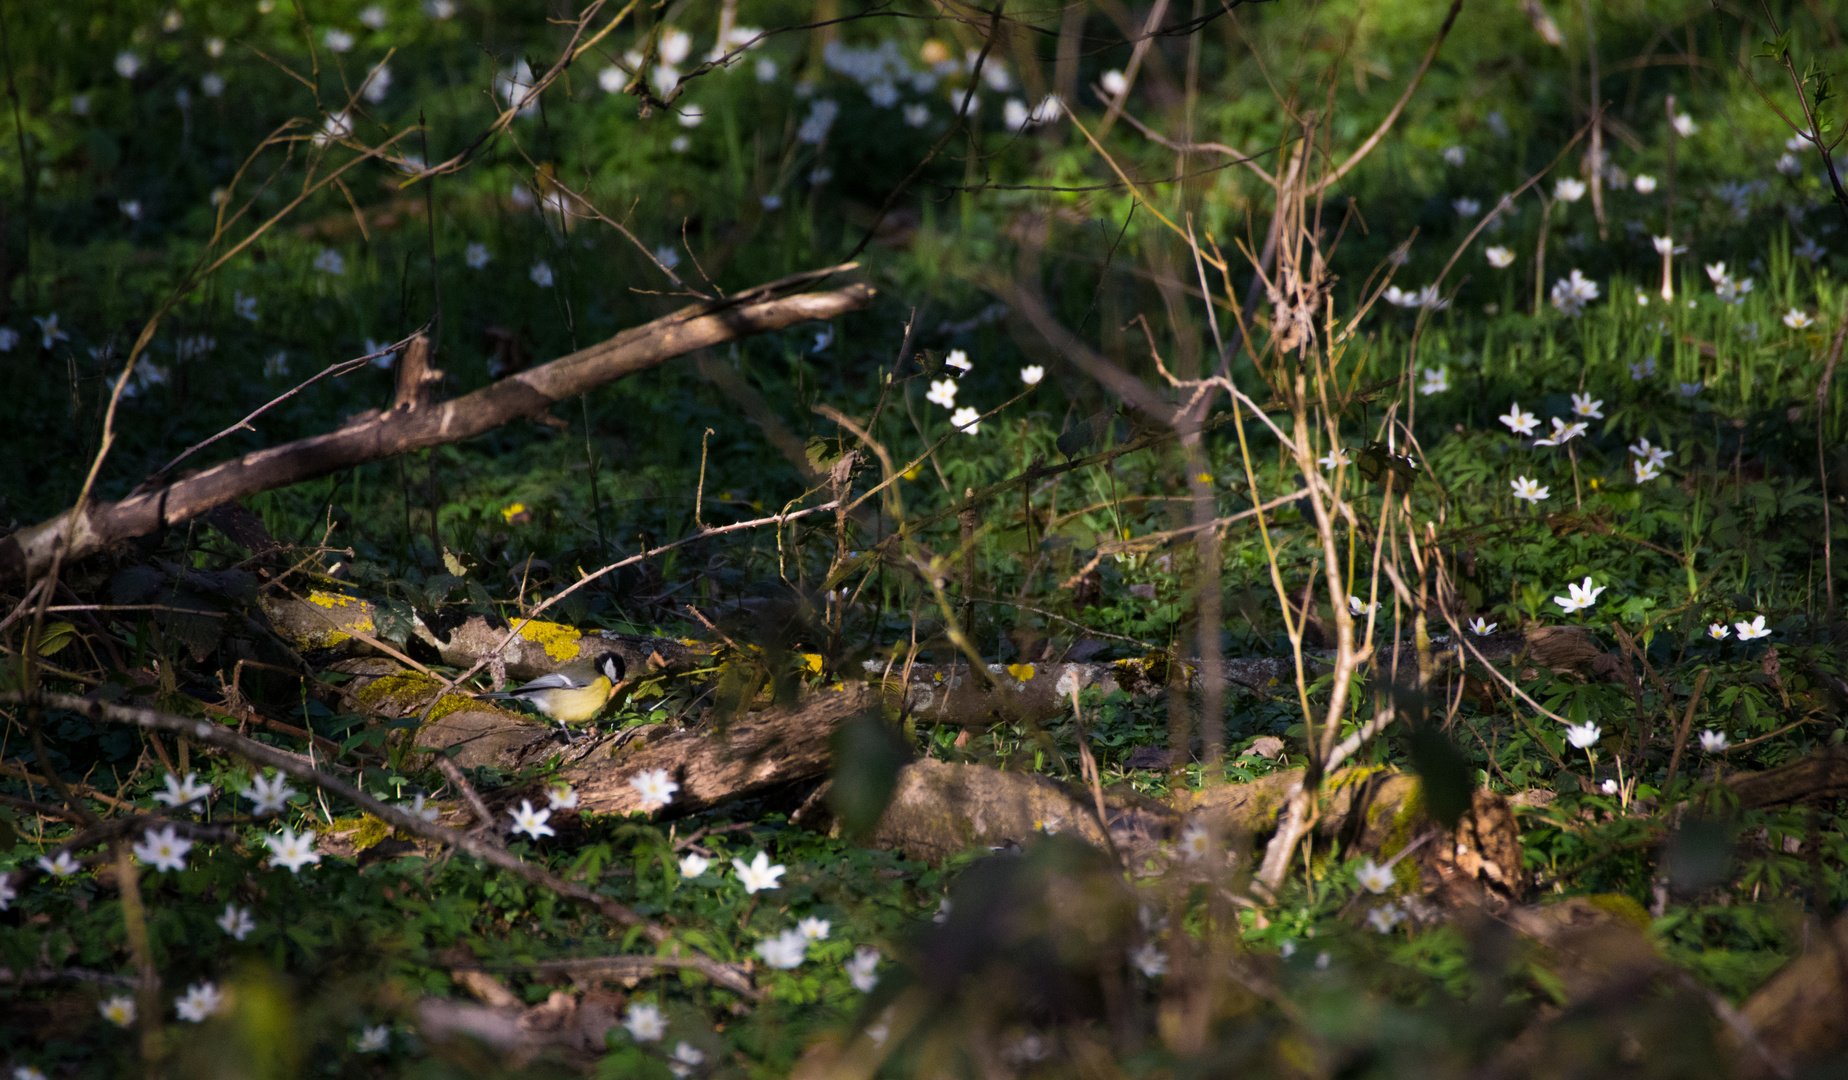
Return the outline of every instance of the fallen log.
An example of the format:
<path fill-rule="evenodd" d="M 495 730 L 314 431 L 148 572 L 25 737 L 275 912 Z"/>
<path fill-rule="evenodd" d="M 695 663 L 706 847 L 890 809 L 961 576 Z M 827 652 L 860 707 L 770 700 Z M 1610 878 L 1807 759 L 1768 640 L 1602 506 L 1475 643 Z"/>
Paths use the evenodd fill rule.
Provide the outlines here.
<path fill-rule="evenodd" d="M 617 1026 L 624 995 L 596 990 L 581 994 L 554 990 L 544 1002 L 525 1008 L 503 986 L 490 1003 L 476 1005 L 447 998 L 427 997 L 416 1004 L 413 1014 L 422 1037 L 437 1045 L 460 1042 L 477 1052 L 482 1045 L 499 1053 L 507 1066 L 518 1069 L 542 1055 L 560 1058 L 584 1072 L 594 1071 L 595 1064 L 607 1051 L 607 1034 Z M 463 982 L 472 991 L 481 984 L 478 979 Z"/>
<path fill-rule="evenodd" d="M 920 759 L 902 768 L 895 796 L 870 841 L 876 846 L 898 850 L 910 858 L 935 864 L 951 855 L 973 849 L 1015 850 L 1046 834 L 1066 834 L 1098 847 L 1113 848 L 1139 872 L 1171 862 L 1161 857 L 1186 828 L 1200 827 L 1219 844 L 1238 848 L 1275 830 L 1278 814 L 1304 770 L 1284 770 L 1256 781 L 1177 794 L 1169 805 L 1121 791 L 1105 793 L 1105 820 L 1100 825 L 1090 794 L 1043 776 L 1003 771 L 979 764 Z M 1337 845 L 1348 855 L 1368 854 L 1383 861 L 1400 853 L 1415 854 L 1402 880 L 1444 910 L 1471 907 L 1503 912 L 1525 892 L 1519 831 L 1506 798 L 1480 790 L 1454 830 L 1445 830 L 1427 816 L 1418 778 L 1390 770 L 1351 767 L 1329 776 L 1322 787 L 1316 838 Z"/>
<path fill-rule="evenodd" d="M 982 765 L 919 759 L 901 769 L 894 796 L 871 838 L 873 846 L 900 851 L 908 858 L 936 865 L 959 852 L 984 848 L 1017 849 L 1041 835 L 1068 834 L 1098 848 L 1109 846 L 1088 798 L 1042 776 L 1002 771 Z"/>
<path fill-rule="evenodd" d="M 662 735 L 650 741 L 623 741 L 623 731 L 604 735 L 559 775 L 577 789 L 580 809 L 602 814 L 625 814 L 651 809 L 630 781 L 644 770 L 663 769 L 680 785 L 665 813 L 678 815 L 706 810 L 725 802 L 826 775 L 831 763 L 830 742 L 836 729 L 850 718 L 880 707 L 879 695 L 862 683 L 820 693 L 794 705 L 771 708 L 739 718 L 715 733 L 691 730 Z"/>
<path fill-rule="evenodd" d="M 465 396 L 435 405 L 413 407 L 415 400 L 334 431 L 262 450 L 176 479 L 155 477 L 120 502 L 88 503 L 0 539 L 0 588 L 16 588 L 46 573 L 60 548 L 66 560 L 83 558 L 120 541 L 149 534 L 232 501 L 410 451 L 458 442 L 513 420 L 544 414 L 554 405 L 606 383 L 658 366 L 666 360 L 708 347 L 811 320 L 824 320 L 867 307 L 876 293 L 862 282 L 827 292 L 796 293 L 855 265 L 846 264 L 779 280 L 717 300 L 693 305 L 541 366 L 516 373 Z"/>
<path fill-rule="evenodd" d="M 613 651 L 622 657 L 630 674 L 687 666 L 710 652 L 705 646 L 669 638 L 619 634 L 597 630 L 584 631 L 570 625 L 542 620 L 510 620 L 474 615 L 450 622 L 428 613 L 414 613 L 405 648 L 463 669 L 498 652 L 507 674 L 522 681 L 550 673 L 583 658 Z M 378 636 L 380 615 L 376 604 L 353 595 L 316 589 L 304 597 L 266 592 L 258 601 L 278 636 L 299 651 L 365 654 L 375 652 L 359 635 Z M 516 624 L 520 631 L 502 644 Z"/>
<path fill-rule="evenodd" d="M 1737 794 L 1741 808 L 1749 810 L 1801 802 L 1815 798 L 1833 800 L 1848 797 L 1848 747 L 1835 746 L 1824 749 L 1806 758 L 1767 770 L 1730 776 L 1724 781 Z"/>

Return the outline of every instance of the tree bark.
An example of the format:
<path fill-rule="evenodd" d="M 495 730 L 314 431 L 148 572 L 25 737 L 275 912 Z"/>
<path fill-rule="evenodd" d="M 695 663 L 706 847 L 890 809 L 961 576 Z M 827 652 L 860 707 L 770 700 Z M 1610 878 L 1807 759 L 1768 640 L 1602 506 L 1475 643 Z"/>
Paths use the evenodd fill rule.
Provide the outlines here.
<path fill-rule="evenodd" d="M 1737 794 L 1741 808 L 1749 810 L 1796 803 L 1815 798 L 1833 800 L 1848 796 L 1848 748 L 1829 747 L 1803 759 L 1763 771 L 1739 774 L 1726 778 L 1725 782 Z"/>
<path fill-rule="evenodd" d="M 336 431 L 268 448 L 171 481 L 162 479 L 118 502 L 85 505 L 0 539 L 0 588 L 15 588 L 45 573 L 60 546 L 68 560 L 85 557 L 120 541 L 149 534 L 235 500 L 407 452 L 463 440 L 513 420 L 543 413 L 554 405 L 606 383 L 658 366 L 668 359 L 728 341 L 781 329 L 799 322 L 830 319 L 868 306 L 876 293 L 863 282 L 826 292 L 792 293 L 854 265 L 848 264 L 769 283 L 722 300 L 701 303 L 620 333 L 606 341 L 501 380 L 461 398 L 418 408 L 397 408 Z"/>
<path fill-rule="evenodd" d="M 643 770 L 664 769 L 681 786 L 664 812 L 675 815 L 701 811 L 731 800 L 827 774 L 831 762 L 830 745 L 834 731 L 848 718 L 879 706 L 879 696 L 867 684 L 852 684 L 842 689 L 818 694 L 795 705 L 773 708 L 737 720 L 722 732 L 683 731 L 631 750 L 619 750 L 614 758 L 593 752 L 560 774 L 577 788 L 580 809 L 603 814 L 623 814 L 651 809 L 630 781 Z"/>

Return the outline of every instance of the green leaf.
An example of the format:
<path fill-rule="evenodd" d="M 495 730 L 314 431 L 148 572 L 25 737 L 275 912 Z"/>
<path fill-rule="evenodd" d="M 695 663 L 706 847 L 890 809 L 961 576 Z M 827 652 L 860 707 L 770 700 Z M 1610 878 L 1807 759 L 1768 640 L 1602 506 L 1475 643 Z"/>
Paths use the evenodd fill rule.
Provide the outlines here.
<path fill-rule="evenodd" d="M 843 441 L 837 438 L 812 437 L 806 442 L 805 453 L 809 465 L 816 473 L 826 473 L 845 453 Z"/>
<path fill-rule="evenodd" d="M 1102 439 L 1117 415 L 1118 406 L 1112 405 L 1083 420 L 1079 421 L 1058 436 L 1055 446 L 1069 460 L 1076 458 Z"/>
<path fill-rule="evenodd" d="M 1426 723 L 1414 729 L 1408 747 L 1411 763 L 1421 779 L 1425 804 L 1430 813 L 1447 828 L 1454 829 L 1461 817 L 1470 808 L 1475 784 L 1468 763 L 1459 750 L 1437 725 Z"/>
<path fill-rule="evenodd" d="M 834 771 L 828 798 L 829 805 L 849 837 L 865 837 L 877 826 L 896 788 L 898 772 L 912 757 L 911 747 L 878 714 L 867 714 L 849 720 L 838 729 L 832 740 Z"/>
<path fill-rule="evenodd" d="M 397 645 L 402 646 L 414 629 L 414 614 L 412 608 L 401 599 L 389 598 L 376 606 L 375 621 L 379 635 Z"/>
<path fill-rule="evenodd" d="M 47 625 L 39 642 L 38 653 L 41 657 L 49 657 L 62 650 L 76 638 L 76 629 L 73 624 L 63 621 L 57 621 Z"/>
<path fill-rule="evenodd" d="M 1395 477 L 1394 487 L 1402 492 L 1409 492 L 1415 479 L 1416 464 L 1407 456 L 1395 453 L 1383 443 L 1375 442 L 1355 452 L 1355 464 L 1362 476 L 1371 483 L 1383 484 L 1388 473 Z"/>

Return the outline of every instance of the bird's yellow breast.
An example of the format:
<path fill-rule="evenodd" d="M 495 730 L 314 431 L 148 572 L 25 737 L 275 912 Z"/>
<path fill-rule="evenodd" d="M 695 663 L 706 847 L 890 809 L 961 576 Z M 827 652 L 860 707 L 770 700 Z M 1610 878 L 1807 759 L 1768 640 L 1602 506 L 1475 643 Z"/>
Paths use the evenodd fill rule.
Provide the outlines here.
<path fill-rule="evenodd" d="M 601 676 L 583 687 L 549 689 L 533 696 L 532 701 L 547 716 L 566 723 L 578 723 L 593 719 L 608 701 L 613 689 L 608 677 Z"/>

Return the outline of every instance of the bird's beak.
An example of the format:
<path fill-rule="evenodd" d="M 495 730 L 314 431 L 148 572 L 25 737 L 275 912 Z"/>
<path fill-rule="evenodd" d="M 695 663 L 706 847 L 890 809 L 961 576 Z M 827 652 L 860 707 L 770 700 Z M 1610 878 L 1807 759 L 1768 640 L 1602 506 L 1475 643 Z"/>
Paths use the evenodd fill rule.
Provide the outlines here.
<path fill-rule="evenodd" d="M 619 707 L 625 704 L 640 679 L 625 679 L 612 685 L 609 703 Z"/>

